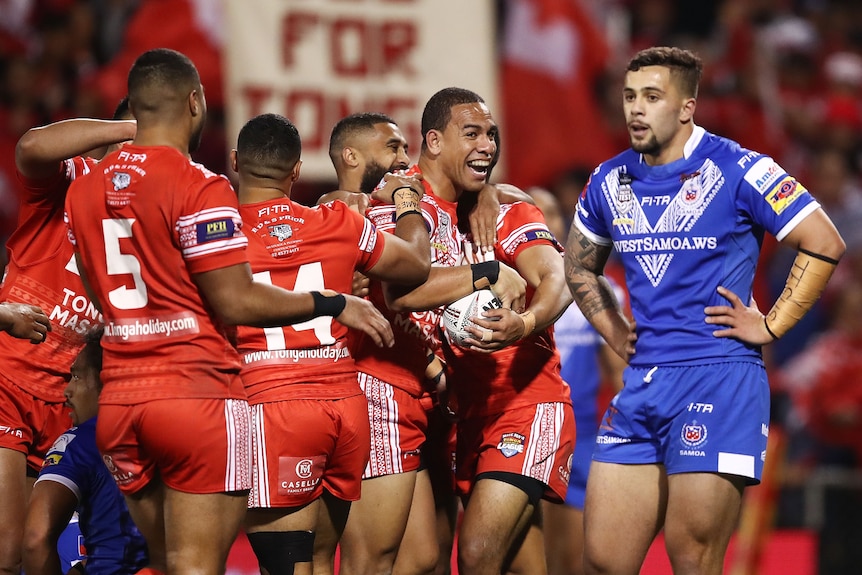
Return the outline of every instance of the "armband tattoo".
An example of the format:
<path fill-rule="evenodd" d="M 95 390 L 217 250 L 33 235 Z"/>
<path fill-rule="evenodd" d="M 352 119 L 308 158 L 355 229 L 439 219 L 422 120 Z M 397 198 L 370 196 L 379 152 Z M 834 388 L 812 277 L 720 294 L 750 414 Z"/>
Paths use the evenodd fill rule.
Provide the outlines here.
<path fill-rule="evenodd" d="M 800 249 L 794 261 L 782 292 L 770 311 L 766 315 L 764 319 L 766 328 L 773 339 L 778 339 L 787 333 L 805 314 L 814 304 L 820 296 L 836 267 L 838 262 L 831 258 Z"/>

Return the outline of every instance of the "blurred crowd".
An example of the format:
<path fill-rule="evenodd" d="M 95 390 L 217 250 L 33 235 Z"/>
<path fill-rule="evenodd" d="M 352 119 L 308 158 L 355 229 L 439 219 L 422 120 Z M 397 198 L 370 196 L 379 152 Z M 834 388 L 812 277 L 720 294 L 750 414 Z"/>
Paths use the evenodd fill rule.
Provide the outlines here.
<path fill-rule="evenodd" d="M 654 45 L 677 45 L 698 51 L 706 66 L 695 116 L 699 125 L 772 156 L 789 172 L 795 174 L 821 203 L 847 241 L 848 251 L 823 299 L 788 338 L 769 348 L 768 358 L 775 395 L 775 423 L 784 427 L 790 436 L 788 474 L 803 485 L 807 473 L 824 464 L 862 470 L 862 319 L 862 203 L 862 1 L 845 0 L 579 0 L 606 44 L 604 61 L 590 80 L 589 94 L 614 148 L 620 151 L 629 145 L 620 113 L 620 83 L 625 63 L 636 50 Z M 221 59 L 224 37 L 218 0 L 0 0 L 0 243 L 15 229 L 17 199 L 14 182 L 14 146 L 28 128 L 69 117 L 108 117 L 125 91 L 124 79 L 134 56 L 155 45 L 175 48 L 192 57 L 201 72 L 210 108 L 210 120 L 196 159 L 218 172 L 226 172 Z M 792 257 L 767 238 L 756 297 L 762 308 L 770 306 L 784 282 Z M 574 165 L 541 181 L 528 182 L 554 192 L 570 220 L 571 211 L 593 165 Z M 502 20 L 514 1 L 498 0 Z"/>

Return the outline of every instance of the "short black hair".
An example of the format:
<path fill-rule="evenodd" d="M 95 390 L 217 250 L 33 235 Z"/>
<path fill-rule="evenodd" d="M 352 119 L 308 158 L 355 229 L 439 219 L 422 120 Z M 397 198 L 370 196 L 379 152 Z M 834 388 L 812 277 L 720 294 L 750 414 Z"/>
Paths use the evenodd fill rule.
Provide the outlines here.
<path fill-rule="evenodd" d="M 703 68 L 702 62 L 698 55 L 690 51 L 676 47 L 652 47 L 640 51 L 631 59 L 627 67 L 627 71 L 638 71 L 641 67 L 660 66 L 669 68 L 671 75 L 677 79 L 684 96 L 696 98 L 698 93 L 698 87 L 701 79 Z"/>
<path fill-rule="evenodd" d="M 128 120 L 133 119 L 133 115 L 131 113 L 129 105 L 129 100 L 128 96 L 124 96 L 117 105 L 112 116 L 112 120 Z"/>
<path fill-rule="evenodd" d="M 103 326 L 99 325 L 88 330 L 84 335 L 84 345 L 80 353 L 85 360 L 87 368 L 93 371 L 97 375 L 96 379 L 100 382 L 99 386 L 101 389 L 101 379 L 99 376 L 102 370 L 103 360 L 103 354 L 101 341 L 104 330 Z"/>
<path fill-rule="evenodd" d="M 476 93 L 467 89 L 455 87 L 448 87 L 437 92 L 428 100 L 423 111 L 421 122 L 422 147 L 425 148 L 425 139 L 428 132 L 432 130 L 444 131 L 451 119 L 451 108 L 457 105 L 477 103 L 484 103 L 484 99 Z"/>
<path fill-rule="evenodd" d="M 386 114 L 374 112 L 362 112 L 348 115 L 337 122 L 333 128 L 330 136 L 329 145 L 329 154 L 333 164 L 340 155 L 342 149 L 347 146 L 349 141 L 358 134 L 373 130 L 376 124 L 386 123 L 396 125 L 398 124 Z"/>
<path fill-rule="evenodd" d="M 291 172 L 301 156 L 301 140 L 298 130 L 288 118 L 274 113 L 268 113 L 254 117 L 243 126 L 239 133 L 237 143 L 237 161 L 239 170 L 250 170 L 259 175 L 280 178 Z"/>
<path fill-rule="evenodd" d="M 157 48 L 145 52 L 138 57 L 130 69 L 128 77 L 128 94 L 130 106 L 137 113 L 159 110 L 167 94 L 172 94 L 184 98 L 190 92 L 201 87 L 200 76 L 193 62 L 185 55 L 177 51 L 165 48 Z"/>

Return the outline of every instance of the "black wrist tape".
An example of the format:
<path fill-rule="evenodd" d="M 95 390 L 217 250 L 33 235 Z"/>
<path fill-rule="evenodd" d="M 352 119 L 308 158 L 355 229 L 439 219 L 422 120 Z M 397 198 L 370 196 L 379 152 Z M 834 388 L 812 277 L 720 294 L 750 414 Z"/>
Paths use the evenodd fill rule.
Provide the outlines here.
<path fill-rule="evenodd" d="M 395 219 L 396 223 L 404 217 L 404 216 L 412 214 L 422 215 L 421 211 L 420 211 L 416 209 L 409 209 L 399 214 Z"/>
<path fill-rule="evenodd" d="M 498 281 L 500 268 L 498 260 L 471 264 L 472 275 L 474 291 L 489 287 Z"/>
<path fill-rule="evenodd" d="M 333 296 L 326 296 L 319 292 L 311 292 L 314 302 L 314 317 L 327 316 L 336 317 L 342 313 L 346 306 L 346 297 L 342 294 L 337 294 Z"/>

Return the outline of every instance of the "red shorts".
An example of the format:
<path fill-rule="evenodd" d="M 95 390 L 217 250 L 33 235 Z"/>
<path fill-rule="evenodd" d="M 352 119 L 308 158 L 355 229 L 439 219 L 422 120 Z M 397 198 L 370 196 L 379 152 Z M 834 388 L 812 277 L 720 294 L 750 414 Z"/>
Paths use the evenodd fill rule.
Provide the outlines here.
<path fill-rule="evenodd" d="M 358 372 L 358 381 L 367 399 L 367 413 L 370 424 L 371 437 L 369 462 L 363 475 L 363 479 L 418 470 L 420 466 L 420 449 L 425 441 L 427 429 L 427 421 L 426 406 L 421 400 L 396 387 L 367 374 Z"/>
<path fill-rule="evenodd" d="M 135 405 L 100 405 L 96 433 L 97 448 L 123 494 L 133 494 L 149 483 L 157 473 L 166 486 L 185 493 L 200 494 L 240 491 L 251 488 L 251 458 L 250 415 L 247 401 L 243 399 L 156 399 Z"/>
<path fill-rule="evenodd" d="M 337 498 L 348 501 L 359 500 L 362 473 L 368 459 L 369 431 L 366 401 L 362 394 L 343 399 L 323 400 L 300 399 L 261 403 L 252 406 L 253 484 L 249 499 L 249 508 L 279 508 L 305 505 L 320 497 L 324 488 Z"/>
<path fill-rule="evenodd" d="M 35 397 L 18 387 L 0 379 L 0 447 L 20 452 L 26 455 L 28 466 L 35 471 L 41 469 L 43 459 L 56 439 L 70 427 L 72 422 L 69 413 L 70 409 L 62 403 L 47 402 Z"/>
<path fill-rule="evenodd" d="M 567 492 L 575 437 L 574 417 L 571 405 L 563 403 L 545 403 L 511 410 L 495 415 L 457 422 L 456 481 L 458 492 L 463 495 L 469 494 L 479 474 L 494 471 L 510 472 L 539 480 L 546 486 L 544 498 L 556 502 L 564 500 Z"/>

